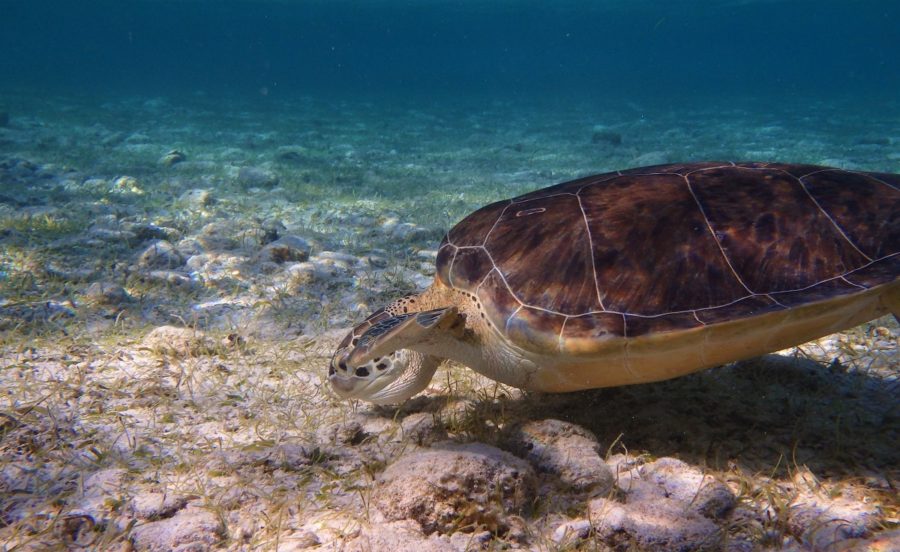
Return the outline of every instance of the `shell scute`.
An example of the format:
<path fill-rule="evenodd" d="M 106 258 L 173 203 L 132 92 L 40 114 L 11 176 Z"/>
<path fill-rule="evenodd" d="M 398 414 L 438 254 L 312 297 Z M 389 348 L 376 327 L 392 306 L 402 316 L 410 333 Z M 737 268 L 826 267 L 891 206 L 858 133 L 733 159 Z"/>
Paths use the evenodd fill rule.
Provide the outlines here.
<path fill-rule="evenodd" d="M 449 272 L 449 281 L 454 288 L 472 292 L 477 287 L 494 266 L 491 259 L 483 247 L 465 247 L 458 249 Z"/>
<path fill-rule="evenodd" d="M 682 176 L 666 174 L 635 179 L 623 177 L 607 183 L 584 188 L 580 194 L 586 217 L 590 226 L 598 285 L 606 310 L 651 316 L 667 312 L 707 307 L 731 302 L 747 294 L 720 253 L 717 245 Z"/>
<path fill-rule="evenodd" d="M 805 187 L 851 242 L 864 254 L 873 260 L 882 257 L 886 254 L 900 250 L 900 215 L 900 191 L 889 186 L 886 182 L 866 175 L 833 170 L 817 172 L 803 179 Z"/>
<path fill-rule="evenodd" d="M 866 266 L 850 273 L 845 276 L 847 280 L 855 284 L 868 288 L 876 286 L 895 279 L 900 272 L 900 254 L 896 254 L 892 256 L 885 257 Z"/>
<path fill-rule="evenodd" d="M 702 170 L 721 167 L 732 167 L 733 163 L 712 161 L 711 162 L 689 163 L 681 163 L 658 165 L 634 168 L 628 170 L 620 171 L 620 175 L 632 177 L 637 176 L 645 176 L 664 174 L 683 176 Z"/>
<path fill-rule="evenodd" d="M 559 349 L 559 336 L 566 321 L 566 316 L 528 307 L 523 307 L 507 320 L 505 330 L 510 340 L 521 347 L 526 349 L 540 351 L 555 351 Z"/>
<path fill-rule="evenodd" d="M 626 314 L 625 318 L 626 336 L 630 338 L 650 334 L 682 330 L 700 325 L 692 312 L 679 312 L 677 313 L 669 313 L 652 317 L 645 317 Z"/>
<path fill-rule="evenodd" d="M 698 320 L 704 324 L 708 325 L 727 321 L 733 319 L 760 315 L 769 312 L 783 310 L 785 307 L 766 296 L 750 296 L 723 307 L 707 309 L 702 309 L 695 311 Z"/>
<path fill-rule="evenodd" d="M 820 171 L 828 168 L 822 166 L 805 164 L 796 164 L 770 163 L 765 168 L 772 170 L 777 170 L 787 174 L 795 178 L 799 179 Z M 741 164 L 740 167 L 751 168 L 750 164 Z"/>
<path fill-rule="evenodd" d="M 774 299 L 780 303 L 788 307 L 824 300 L 829 298 L 856 292 L 860 291 L 860 287 L 852 284 L 841 279 L 835 279 L 819 283 L 806 289 L 771 294 Z"/>
<path fill-rule="evenodd" d="M 612 313 L 600 312 L 571 317 L 567 319 L 560 336 L 562 352 L 574 355 L 589 353 L 596 349 L 598 343 L 605 341 L 612 342 L 618 342 L 618 338 L 625 337 L 625 324 L 623 315 Z"/>
<path fill-rule="evenodd" d="M 731 266 L 750 291 L 761 294 L 805 288 L 866 264 L 867 259 L 846 241 L 828 217 L 805 191 L 799 180 L 779 170 L 736 169 L 713 169 L 692 175 L 690 179 L 691 187 Z M 757 232 L 757 225 L 774 225 L 774 231 Z"/>
<path fill-rule="evenodd" d="M 522 305 L 509 290 L 497 270 L 492 270 L 480 285 L 475 293 L 483 308 L 488 319 L 502 332 L 505 328 L 506 322 L 515 312 Z"/>
<path fill-rule="evenodd" d="M 457 255 L 458 249 L 455 245 L 449 243 L 446 236 L 438 249 L 436 261 L 436 268 L 435 279 L 446 287 L 452 287 L 450 281 L 450 272 L 454 258 Z"/>
<path fill-rule="evenodd" d="M 511 200 L 504 200 L 486 206 L 467 216 L 449 231 L 447 238 L 450 243 L 458 247 L 471 246 L 481 246 L 497 220 L 506 207 L 510 204 Z"/>
<path fill-rule="evenodd" d="M 598 297 L 590 251 L 590 240 L 577 197 L 573 195 L 560 195 L 516 204 L 505 212 L 492 231 L 485 245 L 496 265 L 518 297 L 526 304 L 567 314 L 578 314 L 602 308 Z"/>

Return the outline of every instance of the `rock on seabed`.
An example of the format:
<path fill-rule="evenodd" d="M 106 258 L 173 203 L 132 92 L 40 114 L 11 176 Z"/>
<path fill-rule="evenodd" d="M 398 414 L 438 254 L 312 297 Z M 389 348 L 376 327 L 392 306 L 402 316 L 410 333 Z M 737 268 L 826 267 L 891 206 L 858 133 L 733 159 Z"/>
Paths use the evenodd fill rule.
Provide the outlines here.
<path fill-rule="evenodd" d="M 530 462 L 540 471 L 556 475 L 563 484 L 577 491 L 591 491 L 597 495 L 605 495 L 612 489 L 614 477 L 612 472 L 600 456 L 600 447 L 595 436 L 587 430 L 574 424 L 554 419 L 546 419 L 527 422 L 512 432 L 511 445 L 513 451 Z"/>
<path fill-rule="evenodd" d="M 436 531 L 447 533 L 460 529 L 482 526 L 492 530 L 505 531 L 508 527 L 507 516 L 525 510 L 534 494 L 535 484 L 534 472 L 527 462 L 499 449 L 482 443 L 458 444 L 444 443 L 430 449 L 405 455 L 388 467 L 379 477 L 375 501 L 380 511 L 390 520 L 412 519 L 419 523 L 426 535 Z"/>

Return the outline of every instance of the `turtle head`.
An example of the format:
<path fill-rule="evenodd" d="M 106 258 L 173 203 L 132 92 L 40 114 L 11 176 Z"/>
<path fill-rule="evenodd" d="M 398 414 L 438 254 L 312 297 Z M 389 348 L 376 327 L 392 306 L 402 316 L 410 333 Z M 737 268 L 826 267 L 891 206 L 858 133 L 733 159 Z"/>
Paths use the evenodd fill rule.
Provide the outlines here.
<path fill-rule="evenodd" d="M 433 338 L 435 331 L 442 331 L 456 323 L 459 317 L 455 306 L 431 311 L 396 313 L 390 308 L 376 312 L 349 333 L 340 344 L 331 359 L 328 378 L 333 390 L 342 398 L 361 399 L 378 404 L 389 404 L 401 402 L 422 391 L 428 384 L 441 361 L 439 358 L 408 348 Z"/>
<path fill-rule="evenodd" d="M 335 393 L 343 399 L 360 399 L 377 404 L 392 404 L 401 402 L 417 394 L 427 386 L 437 366 L 437 361 L 429 372 L 426 366 L 430 357 L 407 349 L 395 351 L 360 364 L 354 364 L 349 359 L 353 349 L 339 348 L 333 357 L 329 369 L 328 379 Z"/>

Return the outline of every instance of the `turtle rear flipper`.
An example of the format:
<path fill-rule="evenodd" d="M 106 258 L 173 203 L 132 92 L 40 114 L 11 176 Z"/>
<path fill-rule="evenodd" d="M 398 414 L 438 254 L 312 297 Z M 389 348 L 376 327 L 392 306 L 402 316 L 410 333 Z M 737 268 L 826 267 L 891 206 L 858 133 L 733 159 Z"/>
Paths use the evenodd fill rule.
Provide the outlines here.
<path fill-rule="evenodd" d="M 381 321 L 369 328 L 359 339 L 358 343 L 347 359 L 350 364 L 356 366 L 363 364 L 377 357 L 385 356 L 395 351 L 406 348 L 427 339 L 429 335 L 436 331 L 444 331 L 463 326 L 459 323 L 463 318 L 459 313 L 457 307 L 452 306 L 428 311 L 400 314 Z"/>

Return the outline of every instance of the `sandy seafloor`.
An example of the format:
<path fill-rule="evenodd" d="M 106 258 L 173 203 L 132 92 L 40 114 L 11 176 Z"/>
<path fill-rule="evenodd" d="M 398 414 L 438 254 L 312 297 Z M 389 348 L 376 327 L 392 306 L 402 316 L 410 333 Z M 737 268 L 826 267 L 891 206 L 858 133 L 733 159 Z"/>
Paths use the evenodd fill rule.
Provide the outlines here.
<path fill-rule="evenodd" d="M 389 299 L 429 284 L 438 241 L 451 225 L 479 205 L 575 177 L 636 166 L 691 160 L 757 160 L 807 162 L 864 170 L 900 172 L 900 102 L 725 100 L 647 106 L 637 102 L 427 100 L 366 102 L 305 98 L 219 99 L 200 94 L 182 97 L 61 97 L 6 91 L 0 102 L 0 190 L 0 549 L 294 550 L 301 549 L 526 549 L 543 550 L 668 549 L 676 540 L 648 541 L 639 535 L 671 520 L 662 515 L 604 532 L 591 510 L 596 494 L 562 487 L 557 477 L 538 472 L 536 497 L 489 519 L 469 516 L 453 530 L 428 531 L 392 519 L 378 503 L 385 467 L 420 448 L 444 442 L 481 442 L 506 448 L 510 431 L 525 422 L 559 418 L 592 431 L 607 464 L 635 468 L 671 456 L 730 488 L 736 502 L 713 521 L 718 531 L 702 543 L 707 549 L 899 549 L 900 440 L 898 327 L 887 317 L 791 351 L 659 384 L 561 395 L 528 394 L 492 383 L 456 365 L 441 369 L 426 394 L 396 409 L 339 401 L 323 380 L 335 339 Z M 606 497 L 626 504 L 629 493 L 619 488 Z"/>

